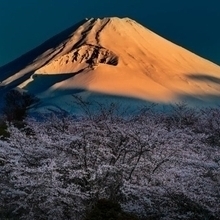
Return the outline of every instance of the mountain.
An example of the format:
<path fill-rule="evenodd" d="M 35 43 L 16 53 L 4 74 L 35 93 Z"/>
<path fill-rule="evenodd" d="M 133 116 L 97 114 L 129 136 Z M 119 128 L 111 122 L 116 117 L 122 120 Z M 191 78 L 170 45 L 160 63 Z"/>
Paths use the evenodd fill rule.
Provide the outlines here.
<path fill-rule="evenodd" d="M 0 68 L 0 90 L 2 94 L 13 88 L 17 87 L 35 95 L 39 97 L 41 102 L 38 108 L 61 108 L 70 111 L 73 98 L 72 94 L 80 94 L 86 99 L 95 95 L 101 99 L 105 97 L 118 97 L 131 98 L 164 104 L 185 101 L 192 105 L 212 106 L 220 103 L 220 66 L 202 58 L 191 52 L 159 36 L 133 20 L 128 18 L 123 18 L 111 17 L 113 18 L 93 19 L 86 19 L 48 40 L 39 46 L 15 60 Z"/>

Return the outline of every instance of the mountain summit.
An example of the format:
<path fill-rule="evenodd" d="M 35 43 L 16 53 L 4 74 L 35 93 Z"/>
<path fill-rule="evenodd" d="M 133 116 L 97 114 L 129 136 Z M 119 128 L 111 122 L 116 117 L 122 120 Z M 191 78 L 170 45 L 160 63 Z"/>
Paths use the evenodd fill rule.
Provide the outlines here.
<path fill-rule="evenodd" d="M 152 102 L 167 103 L 186 101 L 190 103 L 202 105 L 213 105 L 218 102 L 220 94 L 220 66 L 217 65 L 194 54 L 181 47 L 174 44 L 154 33 L 133 20 L 128 18 L 121 18 L 114 17 L 110 18 L 96 19 L 93 18 L 84 20 L 55 36 L 34 49 L 8 64 L 0 68 L 0 90 L 5 92 L 12 88 L 18 87 L 29 92 L 34 94 L 40 98 L 44 106 L 60 105 L 62 109 L 69 101 L 73 94 L 78 92 L 85 93 L 96 92 L 102 94 L 136 98 Z"/>

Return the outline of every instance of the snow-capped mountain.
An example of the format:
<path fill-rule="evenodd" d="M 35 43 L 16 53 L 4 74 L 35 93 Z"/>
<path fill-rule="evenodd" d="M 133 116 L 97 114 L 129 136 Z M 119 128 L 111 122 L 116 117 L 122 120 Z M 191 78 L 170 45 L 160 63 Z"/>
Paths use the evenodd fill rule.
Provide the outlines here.
<path fill-rule="evenodd" d="M 181 47 L 161 37 L 134 21 L 128 18 L 113 18 L 93 19 L 86 19 L 48 40 L 41 45 L 8 64 L 0 68 L 0 91 L 3 94 L 10 89 L 17 87 L 35 95 L 39 97 L 41 101 L 39 108 L 56 107 L 70 110 L 71 103 L 73 98 L 72 95 L 77 93 L 87 98 L 93 93 L 102 95 L 106 95 L 135 98 L 152 102 L 165 103 L 186 101 L 193 105 L 212 105 L 219 104 L 220 88 L 220 66 L 200 57 Z"/>

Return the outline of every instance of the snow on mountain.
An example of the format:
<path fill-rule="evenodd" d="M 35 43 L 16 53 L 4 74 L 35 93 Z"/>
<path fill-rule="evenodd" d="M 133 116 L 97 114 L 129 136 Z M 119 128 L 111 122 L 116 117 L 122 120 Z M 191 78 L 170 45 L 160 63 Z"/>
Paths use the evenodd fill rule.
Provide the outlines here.
<path fill-rule="evenodd" d="M 55 36 L 36 48 L 12 62 L 0 68 L 0 88 L 2 94 L 12 88 L 18 87 L 36 95 L 41 99 L 41 108 L 46 108 L 49 106 L 55 106 L 69 111 L 71 109 L 72 95 L 78 93 L 87 98 L 95 94 L 100 97 L 107 95 L 122 97 L 127 97 L 166 104 L 176 102 L 186 101 L 193 105 L 213 105 L 220 104 L 219 98 L 220 94 L 220 66 L 217 65 L 194 54 L 181 47 L 176 45 L 161 37 L 129 18 L 123 18 L 111 17 L 113 18 L 93 19 L 86 19 Z"/>

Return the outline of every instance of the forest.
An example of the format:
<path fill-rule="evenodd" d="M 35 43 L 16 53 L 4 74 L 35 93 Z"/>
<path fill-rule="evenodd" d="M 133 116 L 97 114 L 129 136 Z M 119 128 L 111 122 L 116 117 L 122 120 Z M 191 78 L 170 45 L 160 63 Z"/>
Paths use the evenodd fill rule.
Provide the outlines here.
<path fill-rule="evenodd" d="M 3 114 L 0 124 L 0 219 L 72 219 L 76 220 L 115 219 L 143 219 L 147 220 L 158 219 L 166 220 L 173 219 L 219 219 L 220 213 L 220 108 L 193 109 L 183 103 L 170 106 L 170 112 L 155 111 L 153 106 L 145 106 L 137 111 L 136 114 L 122 114 L 117 104 L 112 103 L 107 107 L 100 104 L 99 110 L 94 113 L 90 110 L 90 106 L 81 102 L 82 109 L 85 113 L 81 117 L 72 115 L 51 113 L 38 118 L 25 115 L 21 120 L 12 120 Z"/>

